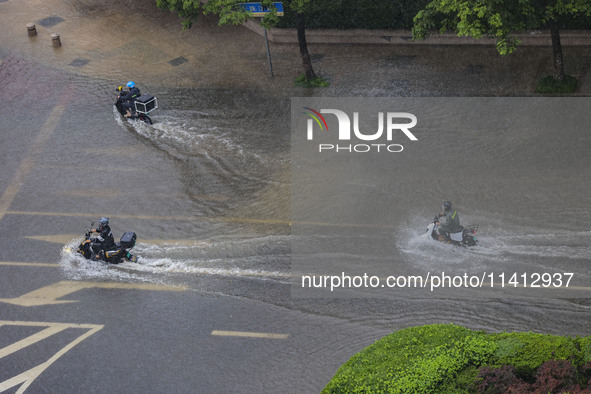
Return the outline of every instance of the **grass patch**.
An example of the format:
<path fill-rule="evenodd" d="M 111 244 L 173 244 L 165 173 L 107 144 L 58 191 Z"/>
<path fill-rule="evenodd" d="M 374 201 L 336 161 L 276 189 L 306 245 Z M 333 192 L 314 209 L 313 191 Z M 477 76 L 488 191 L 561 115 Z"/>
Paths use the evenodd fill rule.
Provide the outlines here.
<path fill-rule="evenodd" d="M 307 79 L 305 75 L 306 74 L 302 74 L 298 76 L 297 76 L 294 82 L 294 85 L 298 87 L 312 88 L 317 87 L 326 87 L 330 86 L 330 82 L 323 78 L 319 77 L 312 79 Z"/>
<path fill-rule="evenodd" d="M 538 382 L 542 377 L 547 380 L 552 373 L 563 371 L 563 376 L 574 371 L 565 381 L 578 390 L 591 388 L 591 362 L 591 337 L 576 338 L 530 333 L 511 333 L 489 334 L 482 331 L 474 331 L 452 324 L 435 324 L 404 329 L 386 336 L 355 355 L 341 367 L 321 393 L 476 393 L 481 387 L 501 384 L 511 378 L 514 384 L 529 385 L 534 383 L 544 392 L 552 392 Z M 555 363 L 558 367 L 547 363 Z"/>
<path fill-rule="evenodd" d="M 577 87 L 578 82 L 576 78 L 572 76 L 565 75 L 562 81 L 555 80 L 551 74 L 542 78 L 537 84 L 535 92 L 543 94 L 571 94 L 575 92 Z"/>

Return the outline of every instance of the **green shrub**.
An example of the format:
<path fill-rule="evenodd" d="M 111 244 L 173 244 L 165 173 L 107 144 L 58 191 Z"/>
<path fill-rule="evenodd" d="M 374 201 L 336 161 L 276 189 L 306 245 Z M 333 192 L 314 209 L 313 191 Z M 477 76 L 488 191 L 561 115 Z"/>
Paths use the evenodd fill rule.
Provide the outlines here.
<path fill-rule="evenodd" d="M 326 87 L 331 86 L 329 82 L 323 78 L 318 77 L 313 79 L 307 79 L 305 74 L 302 74 L 295 78 L 294 84 L 295 86 L 302 87 L 310 88 L 315 87 Z"/>
<path fill-rule="evenodd" d="M 492 338 L 496 341 L 498 348 L 490 362 L 491 366 L 499 367 L 505 365 L 513 365 L 518 376 L 522 378 L 532 377 L 540 366 L 545 362 L 551 360 L 566 360 L 579 353 L 577 347 L 577 340 L 572 338 L 532 333 L 503 333 L 499 334 L 492 334 Z M 575 360 L 576 365 L 580 365 L 582 360 L 579 359 Z"/>
<path fill-rule="evenodd" d="M 433 325 L 409 328 L 394 333 L 373 344 L 352 358 L 340 368 L 334 379 L 326 387 L 322 393 L 388 392 L 393 393 L 412 393 L 433 392 L 442 384 L 452 381 L 462 370 L 471 365 L 479 365 L 488 359 L 496 350 L 496 346 L 483 332 L 474 332 L 462 327 L 451 325 Z"/>
<path fill-rule="evenodd" d="M 361 29 L 412 29 L 414 16 L 430 2 L 430 0 L 325 0 L 309 2 L 305 12 L 306 28 Z M 284 1 L 285 16 L 280 18 L 278 27 L 295 27 L 295 14 L 290 8 L 288 3 Z"/>
<path fill-rule="evenodd" d="M 551 74 L 542 78 L 538 83 L 536 87 L 536 93 L 547 94 L 571 94 L 575 92 L 577 87 L 578 82 L 576 78 L 572 76 L 565 75 L 562 81 L 555 80 Z"/>
<path fill-rule="evenodd" d="M 436 324 L 407 328 L 393 333 L 376 342 L 354 356 L 342 366 L 324 389 L 323 393 L 475 393 L 479 388 L 488 393 L 505 392 L 507 387 L 515 392 L 521 388 L 550 389 L 572 388 L 576 392 L 588 392 L 576 390 L 591 390 L 591 337 L 575 338 L 529 333 L 509 333 L 487 334 L 451 324 Z"/>
<path fill-rule="evenodd" d="M 584 363 L 591 362 L 591 336 L 580 338 L 579 342 Z"/>

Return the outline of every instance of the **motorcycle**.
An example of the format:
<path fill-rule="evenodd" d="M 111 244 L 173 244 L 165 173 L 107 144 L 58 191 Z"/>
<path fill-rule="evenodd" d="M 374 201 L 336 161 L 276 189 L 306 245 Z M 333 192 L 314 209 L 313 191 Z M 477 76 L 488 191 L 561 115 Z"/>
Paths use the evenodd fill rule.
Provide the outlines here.
<path fill-rule="evenodd" d="M 478 241 L 476 235 L 479 225 L 472 225 L 465 227 L 461 226 L 462 230 L 458 232 L 449 234 L 449 237 L 443 237 L 443 239 L 440 239 L 440 235 L 438 231 L 439 227 L 439 217 L 435 216 L 433 220 L 428 224 L 426 232 L 426 236 L 430 236 L 433 240 L 452 244 L 456 246 L 468 247 L 469 246 L 476 246 Z"/>
<path fill-rule="evenodd" d="M 93 245 L 93 242 L 90 236 L 93 230 L 89 229 L 86 232 L 83 239 L 78 247 L 76 252 L 85 258 L 92 261 L 102 261 L 111 264 L 118 264 L 124 261 L 135 262 L 137 261 L 137 256 L 132 255 L 129 251 L 135 246 L 136 238 L 136 234 L 133 232 L 126 232 L 120 237 L 120 242 L 116 242 L 113 246 L 105 250 L 99 245 Z"/>
<path fill-rule="evenodd" d="M 134 101 L 134 105 L 131 109 L 131 116 L 126 116 L 127 112 L 123 105 L 126 100 L 125 96 L 122 97 L 119 95 L 116 100 L 115 105 L 119 113 L 123 116 L 129 119 L 138 119 L 150 125 L 154 124 L 148 114 L 158 108 L 157 101 L 156 97 L 146 94 L 140 96 Z M 122 91 L 123 87 L 119 87 L 115 90 L 119 93 L 123 92 Z"/>

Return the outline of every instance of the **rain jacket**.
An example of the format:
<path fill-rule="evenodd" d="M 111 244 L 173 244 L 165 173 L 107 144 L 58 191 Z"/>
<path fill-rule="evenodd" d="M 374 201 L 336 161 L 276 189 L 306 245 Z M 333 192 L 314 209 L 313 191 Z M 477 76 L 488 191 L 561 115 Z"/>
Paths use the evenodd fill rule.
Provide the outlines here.
<path fill-rule="evenodd" d="M 96 230 L 99 234 L 96 238 L 92 239 L 93 243 L 99 244 L 105 249 L 111 247 L 115 244 L 114 238 L 113 236 L 109 225 L 106 225 Z"/>
<path fill-rule="evenodd" d="M 444 213 L 444 216 L 440 218 L 440 224 L 439 229 L 451 234 L 452 233 L 456 233 L 462 231 L 462 227 L 460 225 L 460 220 L 459 215 L 456 210 L 451 210 Z"/>

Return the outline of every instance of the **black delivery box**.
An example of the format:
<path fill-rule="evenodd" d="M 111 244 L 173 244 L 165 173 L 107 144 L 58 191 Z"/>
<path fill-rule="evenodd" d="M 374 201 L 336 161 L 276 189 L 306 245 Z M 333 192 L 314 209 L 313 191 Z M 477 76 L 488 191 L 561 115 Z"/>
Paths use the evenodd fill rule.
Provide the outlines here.
<path fill-rule="evenodd" d="M 120 240 L 120 244 L 123 248 L 127 249 L 132 248 L 135 246 L 136 240 L 136 234 L 134 232 L 128 231 L 130 232 L 126 232 L 121 236 Z"/>
<path fill-rule="evenodd" d="M 145 94 L 138 97 L 134 103 L 135 104 L 135 108 L 138 113 L 147 114 L 154 110 L 158 108 L 157 104 L 157 100 L 153 95 Z"/>

